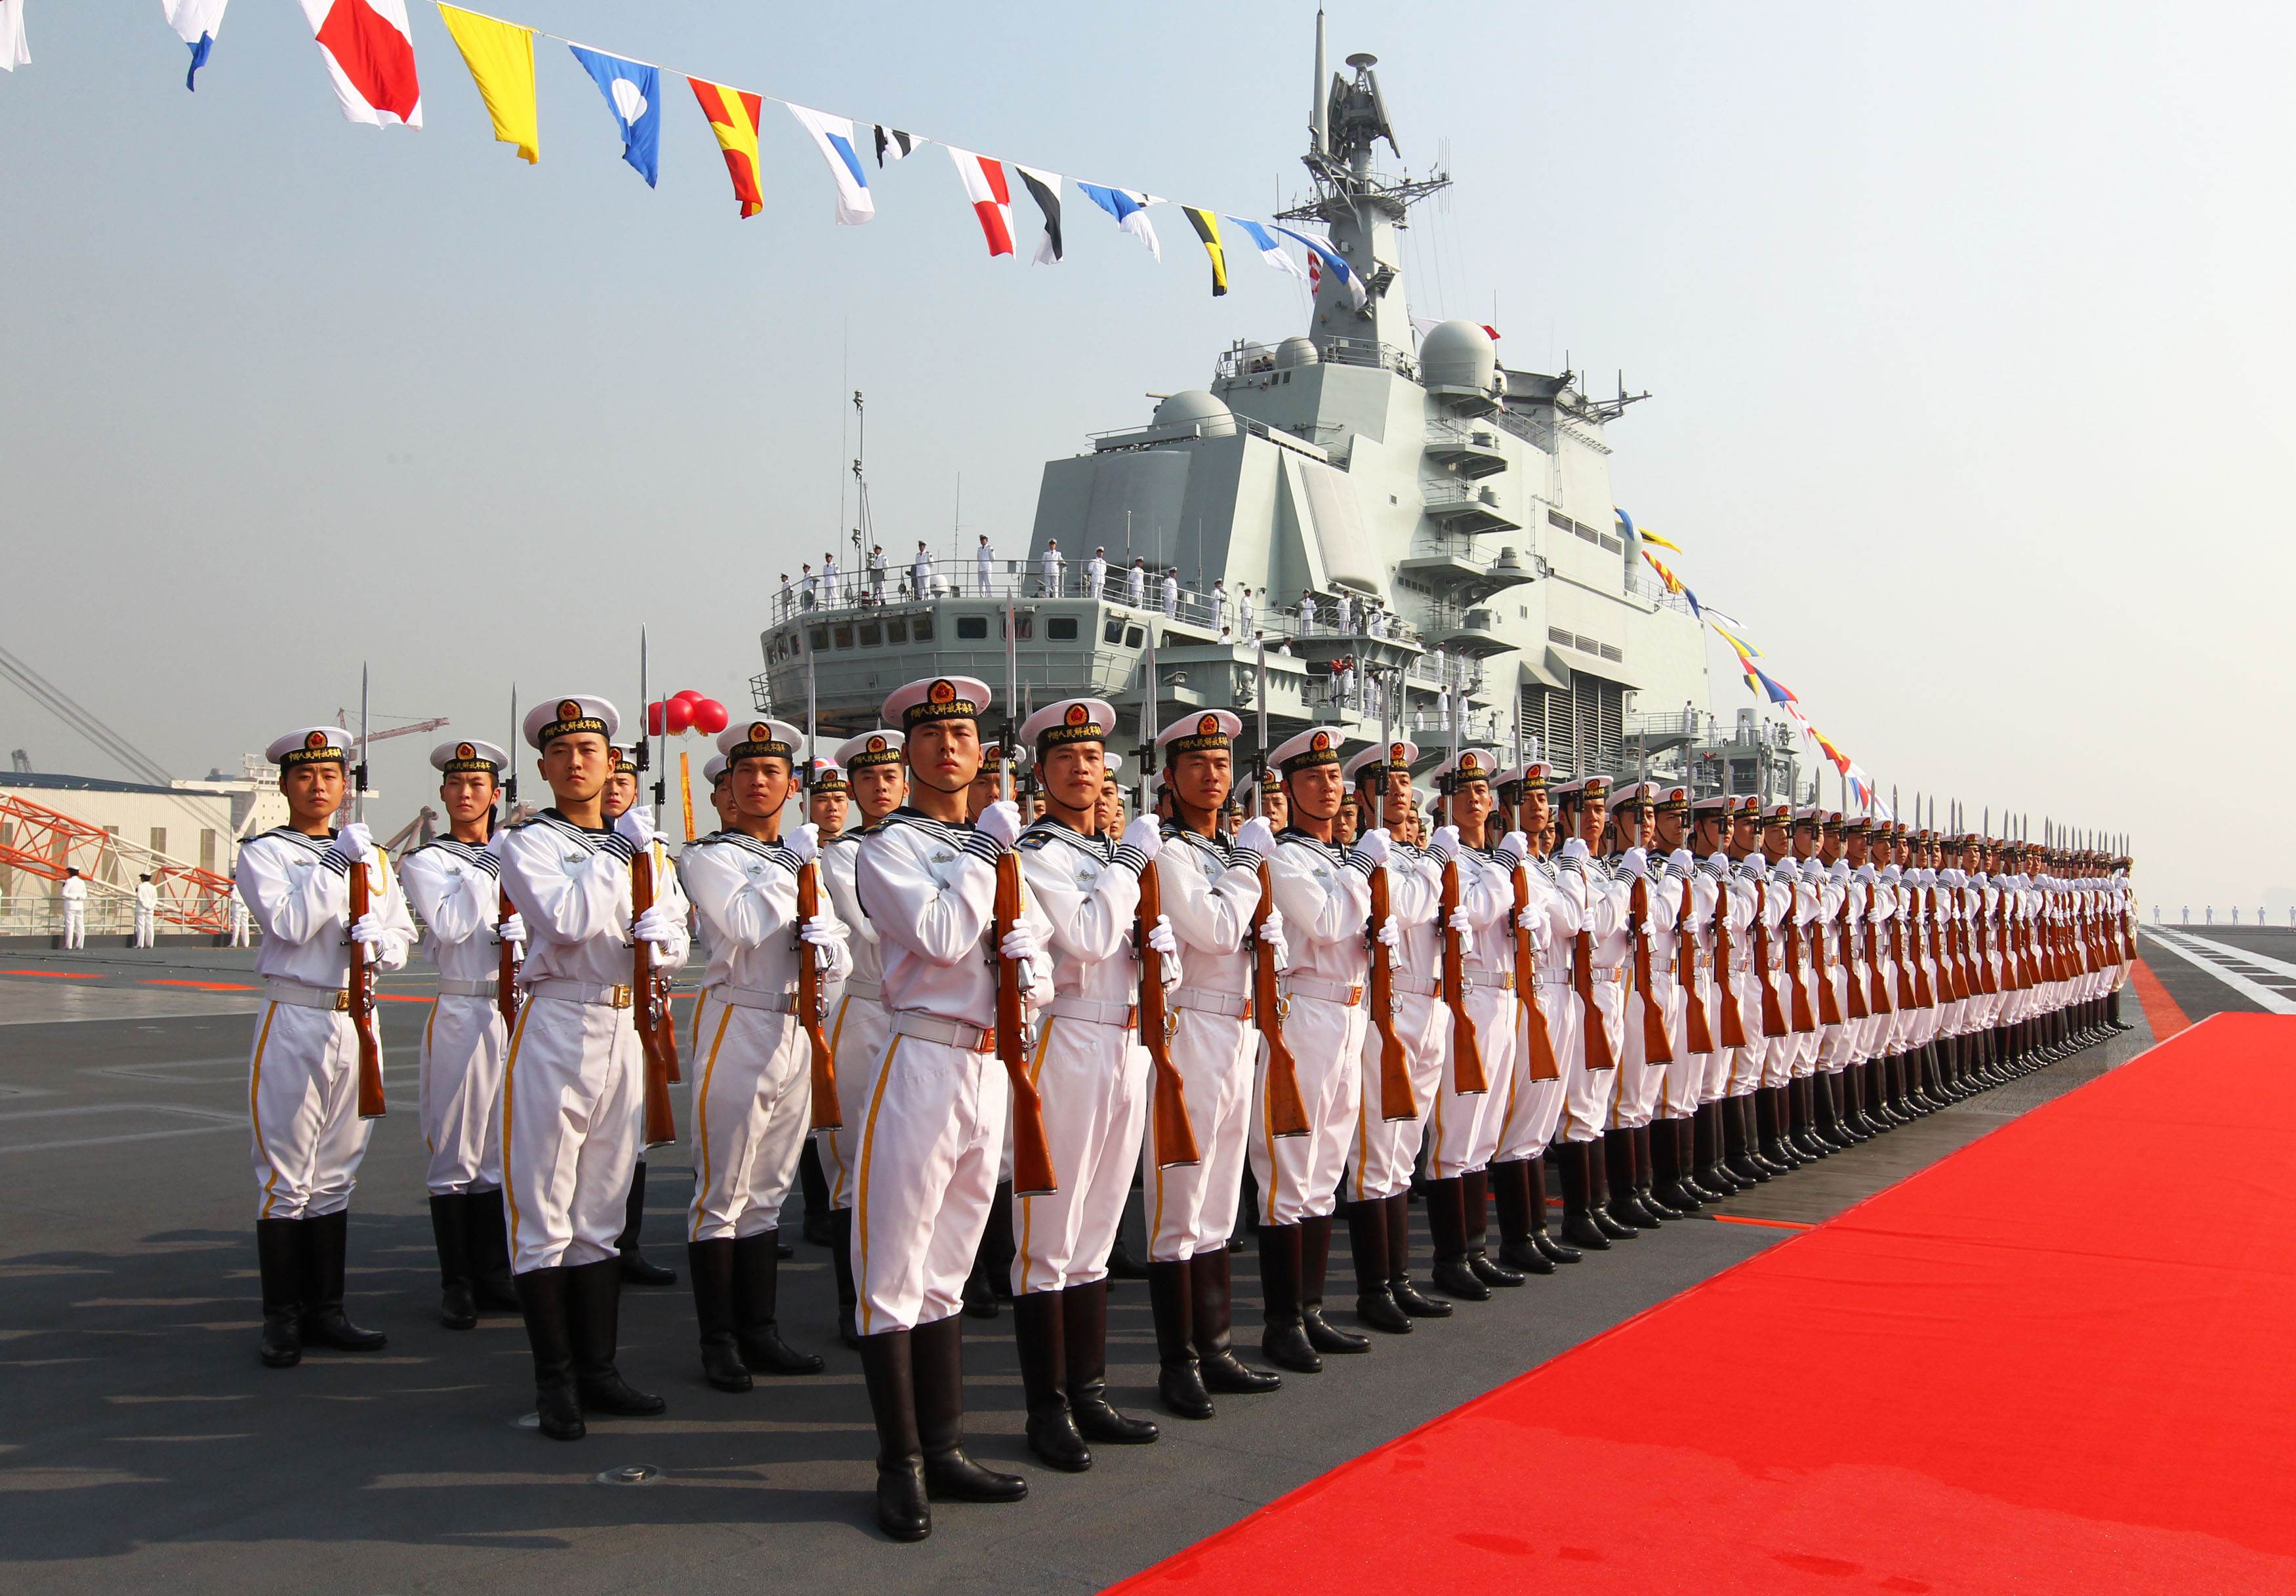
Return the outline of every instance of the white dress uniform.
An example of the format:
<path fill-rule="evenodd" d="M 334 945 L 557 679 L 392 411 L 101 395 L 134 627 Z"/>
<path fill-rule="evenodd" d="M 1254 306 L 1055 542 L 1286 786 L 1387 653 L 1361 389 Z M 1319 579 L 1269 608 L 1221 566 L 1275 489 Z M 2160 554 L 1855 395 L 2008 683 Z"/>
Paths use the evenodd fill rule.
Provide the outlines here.
<path fill-rule="evenodd" d="M 1096 600 L 1105 597 L 1105 587 L 1109 567 L 1103 552 L 1098 552 L 1086 562 L 1086 596 Z"/>
<path fill-rule="evenodd" d="M 86 945 L 86 907 L 87 894 L 86 881 L 79 876 L 68 876 L 59 888 L 63 924 L 63 945 L 66 950 L 84 949 Z M 243 922 L 244 903 L 234 894 L 233 900 L 233 915 L 235 930 L 234 945 L 245 945 L 244 940 L 236 936 L 236 928 Z"/>
<path fill-rule="evenodd" d="M 1055 544 L 1049 544 L 1041 558 L 1040 569 L 1043 585 L 1046 596 L 1059 596 L 1062 593 L 1064 581 L 1065 560 Z"/>
<path fill-rule="evenodd" d="M 421 1062 L 419 1114 L 427 1150 L 426 1189 L 434 1196 L 499 1189 L 501 1183 L 500 1089 L 508 1039 L 496 999 L 501 947 L 499 861 L 484 848 L 445 837 L 406 855 L 398 865 L 407 897 L 425 929 L 424 951 L 440 973 L 439 994 L 425 1026 Z"/>
<path fill-rule="evenodd" d="M 1556 1136 L 1562 1115 L 1572 1054 L 1583 1042 L 1570 987 L 1569 957 L 1578 925 L 1577 906 L 1560 888 L 1554 861 L 1542 855 L 1525 861 L 1529 900 L 1524 912 L 1536 957 L 1534 991 L 1515 994 L 1521 1002 L 1521 1036 L 1508 1084 L 1509 1096 L 1493 1164 L 1542 1158 Z M 1529 1078 L 1531 1051 L 1529 1027 L 1541 1024 L 1558 1073 L 1554 1080 L 1538 1081 Z"/>
<path fill-rule="evenodd" d="M 887 1020 L 882 996 L 884 945 L 879 929 L 861 911 L 854 886 L 863 831 L 850 831 L 823 847 L 820 858 L 822 878 L 840 921 L 849 932 L 846 953 L 850 965 L 827 1020 L 841 1103 L 866 1102 L 874 1071 L 883 1054 Z M 848 1230 L 853 1200 L 854 1165 L 863 1116 L 849 1107 L 842 1126 L 816 1132 L 816 1142 L 831 1189 L 831 1209 L 846 1213 Z M 899 763 L 904 740 L 900 732 L 881 727 L 841 744 L 833 757 L 849 773 L 879 765 Z M 835 1244 L 840 1255 L 850 1256 L 849 1234 Z"/>
<path fill-rule="evenodd" d="M 1271 884 L 1292 960 L 1281 987 L 1287 1003 L 1284 1034 L 1298 1065 L 1301 1094 L 1311 1129 L 1308 1137 L 1275 1138 L 1267 1117 L 1263 1080 L 1255 1093 L 1251 1166 L 1261 1192 L 1263 1226 L 1285 1226 L 1332 1213 L 1360 1103 L 1363 1039 L 1367 1018 L 1363 1003 L 1369 962 L 1364 940 L 1369 905 L 1369 873 L 1375 862 L 1358 848 L 1342 849 L 1293 827 L 1282 832 L 1271 864 Z"/>
<path fill-rule="evenodd" d="M 1603 1135 L 1619 1086 L 1615 1060 L 1624 1057 L 1626 1042 L 1623 979 L 1631 948 L 1627 930 L 1629 885 L 1616 880 L 1602 862 L 1592 857 L 1582 839 L 1565 840 L 1557 855 L 1557 887 L 1570 901 L 1579 927 L 1589 937 L 1594 1014 L 1584 1013 L 1574 986 L 1571 1002 L 1579 1009 L 1576 1070 L 1568 1069 L 1563 1136 L 1568 1142 L 1590 1143 Z M 1585 1029 L 1596 1022 L 1602 1025 L 1614 1068 L 1591 1068 Z"/>
<path fill-rule="evenodd" d="M 229 945 L 235 948 L 250 946 L 252 942 L 252 920 L 244 899 L 237 893 L 235 880 L 229 908 L 230 939 Z M 84 942 L 84 921 L 81 935 Z"/>
<path fill-rule="evenodd" d="M 1133 608 L 1144 608 L 1145 600 L 1145 569 L 1136 559 L 1128 571 L 1127 601 Z"/>
<path fill-rule="evenodd" d="M 1436 926 L 1442 857 L 1456 856 L 1456 833 L 1438 853 L 1394 842 L 1385 864 L 1390 920 L 1400 934 L 1393 959 L 1394 1027 L 1408 1061 L 1414 1103 L 1390 1106 L 1382 1099 L 1382 1041 L 1373 1015 L 1366 1011 L 1362 1052 L 1362 1104 L 1342 1188 L 1349 1203 L 1385 1199 L 1409 1190 L 1422 1141 L 1444 1085 L 1451 1018 L 1439 995 L 1440 938 Z M 1360 812 L 1377 814 L 1377 796 L 1360 790 L 1371 774 L 1385 780 L 1398 771 L 1407 778 L 1419 749 L 1406 740 L 1365 749 L 1347 761 L 1342 773 L 1357 793 Z M 1480 1112 L 1482 1098 L 1468 1100 L 1470 1109 Z"/>
<path fill-rule="evenodd" d="M 137 948 L 150 948 L 156 945 L 156 919 L 159 898 L 157 888 L 148 880 L 139 880 L 135 891 L 134 943 Z"/>

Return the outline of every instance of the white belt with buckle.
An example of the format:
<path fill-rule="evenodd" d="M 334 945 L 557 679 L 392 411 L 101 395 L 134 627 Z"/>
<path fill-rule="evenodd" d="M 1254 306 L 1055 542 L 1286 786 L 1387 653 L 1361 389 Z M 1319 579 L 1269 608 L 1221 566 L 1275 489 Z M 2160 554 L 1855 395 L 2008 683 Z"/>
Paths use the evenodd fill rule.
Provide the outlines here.
<path fill-rule="evenodd" d="M 1489 988 L 1512 991 L 1515 985 L 1515 976 L 1512 970 L 1492 970 L 1471 964 L 1464 967 L 1464 971 L 1472 986 L 1478 988 Z"/>
<path fill-rule="evenodd" d="M 1432 979 L 1427 979 L 1397 971 L 1392 978 L 1393 988 L 1397 993 L 1424 996 L 1434 996 L 1439 990 L 1439 983 Z"/>
<path fill-rule="evenodd" d="M 1283 978 L 1283 992 L 1287 998 L 1300 996 L 1311 997 L 1349 1007 L 1355 1006 L 1361 1002 L 1363 988 L 1360 985 L 1347 985 L 1306 976 L 1285 975 Z"/>
<path fill-rule="evenodd" d="M 272 1002 L 306 1008 L 342 1012 L 349 1011 L 349 994 L 346 989 L 318 987 L 281 978 L 270 978 L 266 982 L 266 997 Z"/>
<path fill-rule="evenodd" d="M 627 984 L 606 985 L 583 982 L 566 978 L 547 978 L 530 983 L 529 989 L 531 995 L 592 1006 L 627 1010 L 633 1004 L 633 987 Z"/>
<path fill-rule="evenodd" d="M 1184 987 L 1172 994 L 1168 1001 L 1171 1007 L 1241 1019 L 1250 1019 L 1252 1006 L 1250 997 L 1198 991 Z"/>
<path fill-rule="evenodd" d="M 1048 1016 L 1070 1019 L 1121 1029 L 1133 1029 L 1137 1027 L 1137 1011 L 1134 1005 L 1102 1003 L 1076 996 L 1055 996 L 1042 1011 Z"/>
<path fill-rule="evenodd" d="M 793 1011 L 798 994 L 794 988 L 772 990 L 736 987 L 727 984 L 704 988 L 703 996 L 714 996 L 727 1005 L 769 1011 L 788 1013 Z"/>
<path fill-rule="evenodd" d="M 1594 982 L 1607 984 L 1620 984 L 1624 980 L 1625 969 L 1624 965 L 1594 966 L 1589 976 Z"/>
<path fill-rule="evenodd" d="M 890 1034 L 935 1042 L 971 1052 L 980 1053 L 994 1052 L 996 1041 L 995 1032 L 963 1022 L 951 1021 L 914 1011 L 892 1011 L 890 1019 Z"/>
<path fill-rule="evenodd" d="M 858 998 L 875 1003 L 882 1003 L 882 983 L 859 981 L 848 979 L 840 987 L 842 995 L 849 998 Z"/>
<path fill-rule="evenodd" d="M 472 980 L 440 979 L 439 990 L 440 995 L 494 998 L 498 993 L 498 977 L 488 977 Z"/>

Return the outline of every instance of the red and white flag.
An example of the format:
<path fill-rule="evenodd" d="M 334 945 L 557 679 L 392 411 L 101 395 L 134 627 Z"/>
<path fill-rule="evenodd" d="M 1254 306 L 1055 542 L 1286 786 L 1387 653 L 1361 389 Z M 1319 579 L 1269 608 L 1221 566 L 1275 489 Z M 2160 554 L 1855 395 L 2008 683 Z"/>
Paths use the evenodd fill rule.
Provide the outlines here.
<path fill-rule="evenodd" d="M 422 125 L 419 82 L 405 0 L 300 0 L 347 119 L 375 126 L 400 125 L 419 128 Z"/>
<path fill-rule="evenodd" d="M 1003 163 L 951 146 L 945 146 L 955 165 L 982 229 L 991 258 L 1015 253 L 1011 226 L 1011 194 Z"/>

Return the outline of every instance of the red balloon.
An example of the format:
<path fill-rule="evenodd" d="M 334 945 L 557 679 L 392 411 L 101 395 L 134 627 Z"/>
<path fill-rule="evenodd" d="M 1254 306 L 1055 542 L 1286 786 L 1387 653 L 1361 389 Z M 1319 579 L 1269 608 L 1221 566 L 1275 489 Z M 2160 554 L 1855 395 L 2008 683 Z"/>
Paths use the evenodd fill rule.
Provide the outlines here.
<path fill-rule="evenodd" d="M 668 728 L 670 733 L 683 734 L 691 729 L 693 722 L 693 701 L 681 697 L 668 700 L 665 707 Z"/>
<path fill-rule="evenodd" d="M 646 735 L 658 737 L 663 734 L 663 705 L 660 700 L 647 705 Z"/>
<path fill-rule="evenodd" d="M 704 696 L 697 690 L 688 689 L 683 690 L 673 696 L 675 700 L 690 703 L 701 701 Z"/>
<path fill-rule="evenodd" d="M 702 699 L 693 706 L 693 722 L 696 730 L 705 734 L 714 735 L 723 731 L 728 723 L 729 714 L 726 705 L 713 699 Z"/>

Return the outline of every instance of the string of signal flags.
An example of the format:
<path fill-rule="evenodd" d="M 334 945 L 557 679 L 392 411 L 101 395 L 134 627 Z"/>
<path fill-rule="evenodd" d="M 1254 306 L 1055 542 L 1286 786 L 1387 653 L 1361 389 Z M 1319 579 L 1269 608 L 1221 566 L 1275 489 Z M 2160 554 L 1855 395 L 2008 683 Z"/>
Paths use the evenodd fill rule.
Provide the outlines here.
<path fill-rule="evenodd" d="M 1269 267 L 1307 282 L 1327 273 L 1361 309 L 1369 298 L 1365 283 L 1327 238 L 1316 233 L 1166 200 L 1140 189 L 1086 182 L 1041 167 L 987 156 L 880 122 L 860 121 L 591 46 L 534 27 L 439 2 L 436 7 L 485 104 L 496 137 L 529 163 L 539 162 L 541 141 L 535 45 L 538 38 L 562 43 L 601 93 L 623 139 L 623 159 L 652 187 L 660 182 L 664 74 L 685 79 L 717 140 L 743 219 L 767 209 L 762 136 L 766 103 L 782 106 L 820 152 L 834 185 L 836 221 L 842 225 L 865 225 L 875 215 L 878 182 L 892 166 L 934 143 L 951 159 L 991 258 L 1017 255 L 1015 189 L 1041 219 L 1030 258 L 1045 266 L 1066 258 L 1063 194 L 1070 185 L 1161 262 L 1163 250 L 1150 210 L 1167 205 L 1178 211 L 1207 254 L 1213 297 L 1228 293 L 1228 239 L 1235 236 Z M 406 0 L 299 0 L 345 119 L 368 126 L 422 127 L 422 90 Z M 229 0 L 159 0 L 165 20 L 191 51 L 185 86 L 193 90 L 212 53 Z M 23 0 L 0 0 L 0 70 L 28 64 Z M 1307 253 L 1306 271 L 1286 249 L 1294 242 Z"/>

